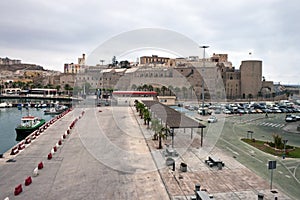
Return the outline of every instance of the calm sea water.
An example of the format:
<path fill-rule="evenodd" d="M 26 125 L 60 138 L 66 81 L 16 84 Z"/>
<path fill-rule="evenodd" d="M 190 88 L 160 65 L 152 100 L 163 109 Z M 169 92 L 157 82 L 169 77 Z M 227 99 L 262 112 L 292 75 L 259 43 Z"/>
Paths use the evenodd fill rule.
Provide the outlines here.
<path fill-rule="evenodd" d="M 46 120 L 46 121 L 50 120 L 53 116 L 49 115 L 44 115 L 44 109 L 29 108 L 28 110 L 24 108 L 23 107 L 21 111 L 16 108 L 0 108 L 0 154 L 4 153 L 16 144 L 18 143 L 16 140 L 16 134 L 15 129 L 20 123 L 22 115 L 23 116 L 29 115 L 28 114 L 28 113 L 33 116 L 37 116 Z"/>

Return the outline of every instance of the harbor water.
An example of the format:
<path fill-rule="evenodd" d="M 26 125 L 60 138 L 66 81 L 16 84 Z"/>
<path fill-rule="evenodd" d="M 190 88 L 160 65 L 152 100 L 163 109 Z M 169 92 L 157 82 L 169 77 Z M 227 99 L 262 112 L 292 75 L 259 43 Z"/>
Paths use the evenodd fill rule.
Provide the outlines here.
<path fill-rule="evenodd" d="M 48 115 L 44 115 L 44 109 L 30 108 L 27 109 L 23 107 L 20 111 L 17 107 L 13 107 L 11 108 L 0 108 L 0 154 L 4 153 L 16 144 L 19 142 L 17 141 L 16 140 L 16 133 L 15 128 L 19 125 L 21 121 L 21 117 L 26 115 L 37 116 L 46 120 L 47 121 L 48 121 L 55 116 Z"/>

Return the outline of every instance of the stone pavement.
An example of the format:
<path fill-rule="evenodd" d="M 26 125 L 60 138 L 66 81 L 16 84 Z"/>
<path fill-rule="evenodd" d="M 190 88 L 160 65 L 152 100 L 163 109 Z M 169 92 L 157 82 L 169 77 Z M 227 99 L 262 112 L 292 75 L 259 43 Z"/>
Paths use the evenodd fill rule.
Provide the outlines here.
<path fill-rule="evenodd" d="M 253 199 L 257 199 L 258 192 L 264 194 L 264 199 L 274 199 L 276 196 L 279 199 L 291 199 L 276 188 L 275 190 L 279 193 L 274 194 L 269 190 L 270 185 L 267 181 L 260 177 L 233 158 L 228 156 L 216 147 L 204 150 L 200 147 L 200 138 L 199 134 L 194 134 L 192 140 L 191 137 L 190 132 L 182 130 L 176 130 L 177 133 L 174 142 L 174 148 L 179 154 L 178 158 L 175 156 L 171 157 L 175 160 L 176 166 L 176 170 L 172 171 L 172 166 L 168 167 L 162 165 L 168 156 L 165 156 L 165 152 L 167 148 L 172 149 L 170 137 L 169 139 L 163 141 L 164 147 L 162 150 L 157 149 L 158 145 L 158 141 L 152 140 L 153 132 L 144 125 L 136 112 L 136 117 L 147 139 L 148 146 L 150 147 L 152 154 L 158 155 L 155 158 L 158 166 L 160 166 L 160 173 L 168 191 L 172 199 L 188 199 L 194 194 L 195 184 L 200 184 L 202 189 L 206 191 L 216 199 Z M 217 167 L 210 167 L 204 162 L 210 154 L 221 159 L 226 164 L 220 171 Z M 187 172 L 182 172 L 180 167 L 181 162 L 187 164 Z"/>

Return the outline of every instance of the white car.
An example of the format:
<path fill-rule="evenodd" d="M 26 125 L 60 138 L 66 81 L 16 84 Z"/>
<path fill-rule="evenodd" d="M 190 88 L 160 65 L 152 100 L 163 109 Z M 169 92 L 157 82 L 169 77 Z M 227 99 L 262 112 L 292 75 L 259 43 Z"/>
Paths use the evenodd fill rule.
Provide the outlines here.
<path fill-rule="evenodd" d="M 214 116 L 210 116 L 208 119 L 208 123 L 213 123 L 217 122 L 217 118 Z"/>

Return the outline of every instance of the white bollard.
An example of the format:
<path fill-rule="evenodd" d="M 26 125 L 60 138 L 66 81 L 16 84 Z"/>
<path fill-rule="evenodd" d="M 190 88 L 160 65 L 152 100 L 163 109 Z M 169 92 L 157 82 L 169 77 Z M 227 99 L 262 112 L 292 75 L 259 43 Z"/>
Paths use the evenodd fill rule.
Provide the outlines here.
<path fill-rule="evenodd" d="M 51 150 L 51 154 L 54 154 L 54 149 L 52 148 Z"/>
<path fill-rule="evenodd" d="M 39 175 L 39 171 L 37 166 L 33 171 L 33 177 L 35 177 Z"/>

